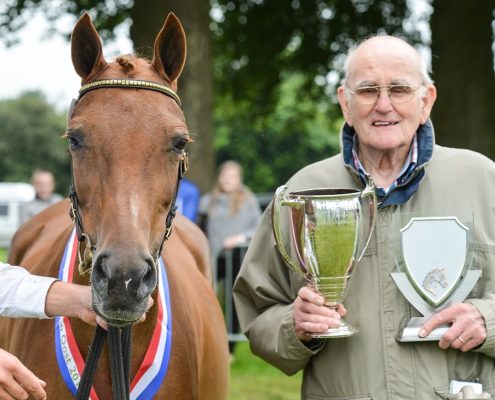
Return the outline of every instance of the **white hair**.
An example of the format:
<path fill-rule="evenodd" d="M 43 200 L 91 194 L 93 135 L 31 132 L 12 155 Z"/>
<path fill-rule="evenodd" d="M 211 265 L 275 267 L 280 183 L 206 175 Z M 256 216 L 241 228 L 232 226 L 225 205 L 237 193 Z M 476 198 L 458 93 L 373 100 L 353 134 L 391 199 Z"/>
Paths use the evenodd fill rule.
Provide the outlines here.
<path fill-rule="evenodd" d="M 356 50 L 362 45 L 368 41 L 377 37 L 385 37 L 394 38 L 401 41 L 412 49 L 417 53 L 419 62 L 419 71 L 421 75 L 422 79 L 422 84 L 420 87 L 420 95 L 423 96 L 426 94 L 426 84 L 433 84 L 433 81 L 430 76 L 430 70 L 428 64 L 424 58 L 419 51 L 403 39 L 396 36 L 382 35 L 374 35 L 368 37 L 362 41 L 358 42 L 348 50 L 343 65 L 344 77 L 341 82 L 341 84 L 345 89 L 347 100 L 350 100 L 351 94 L 350 90 L 347 84 L 348 80 L 349 72 L 349 67 L 351 59 Z"/>

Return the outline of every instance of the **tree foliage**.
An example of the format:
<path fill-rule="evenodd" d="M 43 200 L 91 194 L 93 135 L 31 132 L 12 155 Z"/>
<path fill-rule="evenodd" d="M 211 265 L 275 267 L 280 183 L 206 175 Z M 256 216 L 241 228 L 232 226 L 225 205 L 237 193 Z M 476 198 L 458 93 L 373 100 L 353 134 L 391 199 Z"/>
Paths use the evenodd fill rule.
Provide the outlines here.
<path fill-rule="evenodd" d="M 358 38 L 363 38 L 370 34 L 384 32 L 404 35 L 403 21 L 411 15 L 406 0 L 350 0 L 346 1 L 332 0 L 282 0 L 274 1 L 252 0 L 213 0 L 213 12 L 216 22 L 213 26 L 215 36 L 216 64 L 216 78 L 220 92 L 227 91 L 232 92 L 235 98 L 250 99 L 258 112 L 273 104 L 276 87 L 286 75 L 296 72 L 304 74 L 308 86 L 316 86 L 320 89 L 312 92 L 316 96 L 323 97 L 327 95 L 324 89 L 341 66 L 342 57 Z M 407 32 L 409 39 L 416 42 L 419 38 L 417 32 Z"/>
<path fill-rule="evenodd" d="M 335 0 L 282 0 L 276 1 L 250 0 L 213 0 L 212 5 L 215 63 L 216 102 L 215 111 L 215 145 L 219 162 L 227 158 L 237 158 L 245 167 L 246 182 L 256 191 L 272 191 L 303 166 L 339 152 L 338 134 L 343 120 L 333 92 L 340 77 L 336 71 L 341 69 L 343 56 L 356 40 L 371 34 L 384 32 L 405 35 L 402 21 L 410 16 L 406 1 L 362 0 L 341 1 Z M 417 32 L 408 32 L 409 40 L 418 40 Z"/>
<path fill-rule="evenodd" d="M 2 38 L 5 42 L 10 44 L 16 41 L 16 32 L 28 23 L 30 15 L 25 11 L 41 10 L 50 21 L 54 21 L 67 14 L 79 16 L 85 11 L 89 11 L 94 21 L 95 26 L 104 40 L 114 38 L 115 32 L 115 28 L 130 18 L 129 12 L 132 7 L 134 2 L 130 0 L 48 0 L 7 0 L 0 5 L 0 33 Z M 70 32 L 62 32 L 69 39 Z"/>
<path fill-rule="evenodd" d="M 334 154 L 338 151 L 338 132 L 343 121 L 335 106 L 328 101 L 315 102 L 311 93 L 306 93 L 301 89 L 305 82 L 305 77 L 301 74 L 292 74 L 278 86 L 272 113 L 265 114 L 253 114 L 250 101 L 240 99 L 234 101 L 230 92 L 217 97 L 217 104 L 215 108 L 215 124 L 216 128 L 215 145 L 219 162 L 234 158 L 244 166 L 245 180 L 252 189 L 258 192 L 270 192 L 283 183 L 296 171 L 307 164 Z"/>
<path fill-rule="evenodd" d="M 66 142 L 61 138 L 65 130 L 65 116 L 58 112 L 47 102 L 42 94 L 38 92 L 25 92 L 15 99 L 0 101 L 0 162 L 0 181 L 23 182 L 29 182 L 33 170 L 37 168 L 47 169 L 54 173 L 57 183 L 57 192 L 66 194 L 70 177 L 70 166 Z"/>
<path fill-rule="evenodd" d="M 453 147 L 463 147 L 478 151 L 495 160 L 495 136 L 493 132 L 495 124 L 495 79 L 493 59 L 493 28 L 495 1 L 465 2 L 460 0 L 448 1 L 434 1 L 435 10 L 431 18 L 432 34 L 432 64 L 438 96 L 433 112 L 432 118 L 434 122 L 437 140 L 441 144 Z"/>

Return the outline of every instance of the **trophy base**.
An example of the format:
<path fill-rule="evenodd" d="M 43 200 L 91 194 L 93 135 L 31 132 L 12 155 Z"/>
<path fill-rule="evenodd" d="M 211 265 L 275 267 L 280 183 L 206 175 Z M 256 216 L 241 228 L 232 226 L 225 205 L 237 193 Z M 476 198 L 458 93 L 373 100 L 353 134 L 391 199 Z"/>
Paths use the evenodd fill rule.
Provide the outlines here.
<path fill-rule="evenodd" d="M 427 336 L 423 338 L 419 336 L 419 332 L 422 326 L 427 320 L 427 318 L 421 317 L 412 317 L 407 326 L 399 333 L 397 340 L 400 342 L 411 342 L 434 341 L 438 341 L 443 335 L 451 326 L 446 324 L 435 329 Z"/>
<path fill-rule="evenodd" d="M 330 329 L 325 332 L 321 333 L 314 333 L 310 335 L 313 338 L 341 338 L 348 337 L 352 335 L 358 331 L 358 329 L 350 325 L 343 322 L 342 322 L 340 327 L 338 328 L 334 328 Z"/>

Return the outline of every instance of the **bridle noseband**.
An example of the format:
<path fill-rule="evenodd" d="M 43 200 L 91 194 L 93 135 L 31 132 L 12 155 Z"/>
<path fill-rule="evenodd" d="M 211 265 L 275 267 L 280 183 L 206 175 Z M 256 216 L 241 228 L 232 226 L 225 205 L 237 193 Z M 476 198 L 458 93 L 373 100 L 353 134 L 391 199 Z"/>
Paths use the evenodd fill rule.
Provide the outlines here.
<path fill-rule="evenodd" d="M 131 349 L 131 324 L 122 327 L 108 326 L 108 333 L 110 360 L 110 369 L 112 381 L 113 398 L 117 400 L 124 400 L 129 399 L 129 380 Z M 157 91 L 170 97 L 181 107 L 180 97 L 171 89 L 161 84 L 144 80 L 124 79 L 107 79 L 89 83 L 80 87 L 78 99 L 73 101 L 69 110 L 69 120 L 72 115 L 75 106 L 82 96 L 90 91 L 102 88 L 133 88 Z M 97 326 L 76 395 L 76 400 L 87 400 L 89 396 L 99 357 L 101 353 L 107 333 L 103 328 Z M 83 258 L 78 248 L 79 262 L 79 273 L 86 273 L 91 269 L 93 245 L 88 235 L 84 233 L 83 225 L 79 210 L 79 202 L 74 181 L 73 166 L 71 162 L 71 182 L 69 193 L 71 205 L 69 213 L 75 224 L 77 237 L 80 244 L 86 241 L 86 247 Z M 177 209 L 176 202 L 180 182 L 188 167 L 187 152 L 179 162 L 177 182 L 170 209 L 167 215 L 165 225 L 165 232 L 156 257 L 160 256 L 164 242 L 170 237 Z"/>

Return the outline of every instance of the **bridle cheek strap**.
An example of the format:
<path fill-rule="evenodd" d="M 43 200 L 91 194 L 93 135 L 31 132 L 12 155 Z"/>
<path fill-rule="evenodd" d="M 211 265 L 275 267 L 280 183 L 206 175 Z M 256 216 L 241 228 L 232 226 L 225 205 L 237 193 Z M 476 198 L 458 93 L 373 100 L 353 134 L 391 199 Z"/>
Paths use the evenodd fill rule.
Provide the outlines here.
<path fill-rule="evenodd" d="M 180 185 L 180 181 L 182 180 L 184 175 L 188 168 L 188 156 L 186 152 L 183 157 L 179 162 L 178 171 L 178 177 L 176 186 L 171 206 L 166 218 L 166 228 L 165 232 L 164 237 L 158 251 L 157 256 L 157 260 L 161 253 L 164 243 L 170 236 L 172 232 L 173 222 L 176 215 L 177 208 L 176 203 L 177 198 Z"/>

